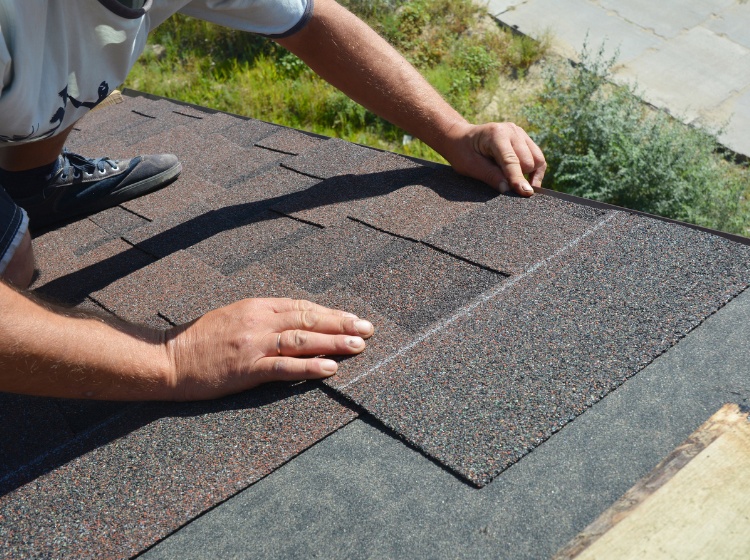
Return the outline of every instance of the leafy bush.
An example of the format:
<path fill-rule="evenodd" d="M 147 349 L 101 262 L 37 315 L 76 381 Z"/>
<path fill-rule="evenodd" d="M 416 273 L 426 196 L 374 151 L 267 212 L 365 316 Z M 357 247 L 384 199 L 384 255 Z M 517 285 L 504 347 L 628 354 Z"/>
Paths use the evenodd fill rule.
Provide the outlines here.
<path fill-rule="evenodd" d="M 725 231 L 748 234 L 747 193 L 749 175 L 747 170 L 724 160 L 714 137 L 706 131 L 684 125 L 662 112 L 652 110 L 642 103 L 632 88 L 612 85 L 609 80 L 614 59 L 606 60 L 601 50 L 593 55 L 584 47 L 580 64 L 566 72 L 548 73 L 541 97 L 525 112 L 531 135 L 544 151 L 550 168 L 544 186 L 576 195 Z"/>

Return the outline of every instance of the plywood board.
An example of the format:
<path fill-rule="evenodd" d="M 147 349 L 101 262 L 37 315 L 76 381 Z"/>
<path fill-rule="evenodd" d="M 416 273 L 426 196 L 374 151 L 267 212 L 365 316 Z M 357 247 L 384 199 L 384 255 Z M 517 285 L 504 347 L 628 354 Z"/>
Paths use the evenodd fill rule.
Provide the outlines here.
<path fill-rule="evenodd" d="M 118 90 L 113 90 L 106 98 L 92 109 L 92 111 L 105 107 L 115 105 L 123 102 L 122 93 Z"/>
<path fill-rule="evenodd" d="M 723 407 L 650 473 L 556 555 L 557 560 L 623 559 L 628 558 L 671 559 L 750 559 L 750 425 L 747 412 L 742 412 L 737 405 L 729 404 Z"/>

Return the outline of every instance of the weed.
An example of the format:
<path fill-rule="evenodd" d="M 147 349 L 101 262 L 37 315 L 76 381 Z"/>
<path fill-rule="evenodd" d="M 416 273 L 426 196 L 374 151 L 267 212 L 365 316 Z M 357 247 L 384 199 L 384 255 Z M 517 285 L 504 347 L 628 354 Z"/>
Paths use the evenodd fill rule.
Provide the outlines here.
<path fill-rule="evenodd" d="M 609 78 L 614 59 L 605 59 L 602 48 L 594 55 L 584 48 L 580 64 L 567 73 L 547 75 L 544 89 L 538 101 L 526 111 L 531 133 L 544 152 L 550 167 L 544 186 L 581 196 L 721 230 L 748 234 L 747 187 L 750 176 L 746 169 L 731 165 L 719 154 L 715 137 L 703 130 L 686 126 L 662 112 L 649 109 L 640 100 L 632 88 L 610 85 Z"/>

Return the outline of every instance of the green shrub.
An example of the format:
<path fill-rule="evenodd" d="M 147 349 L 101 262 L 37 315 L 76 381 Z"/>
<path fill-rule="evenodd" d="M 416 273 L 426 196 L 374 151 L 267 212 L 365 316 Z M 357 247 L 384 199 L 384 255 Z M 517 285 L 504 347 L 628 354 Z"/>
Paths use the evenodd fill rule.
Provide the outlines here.
<path fill-rule="evenodd" d="M 601 51 L 593 55 L 584 48 L 580 64 L 566 72 L 548 73 L 543 91 L 538 100 L 525 111 L 530 133 L 544 151 L 549 165 L 544 186 L 576 195 L 721 230 L 747 234 L 749 225 L 746 198 L 750 175 L 746 169 L 727 162 L 722 156 L 714 136 L 705 131 L 684 125 L 662 112 L 652 110 L 643 104 L 632 88 L 610 85 L 609 78 L 614 59 L 606 60 Z"/>

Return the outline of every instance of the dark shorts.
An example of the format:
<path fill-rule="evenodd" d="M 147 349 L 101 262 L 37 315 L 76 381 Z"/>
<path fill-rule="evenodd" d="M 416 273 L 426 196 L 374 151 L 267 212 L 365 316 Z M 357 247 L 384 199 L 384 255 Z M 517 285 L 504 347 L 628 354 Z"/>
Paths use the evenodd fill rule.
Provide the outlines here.
<path fill-rule="evenodd" d="M 19 207 L 1 187 L 0 190 L 0 275 L 4 272 L 14 253 L 28 228 L 28 219 L 24 210 Z"/>

